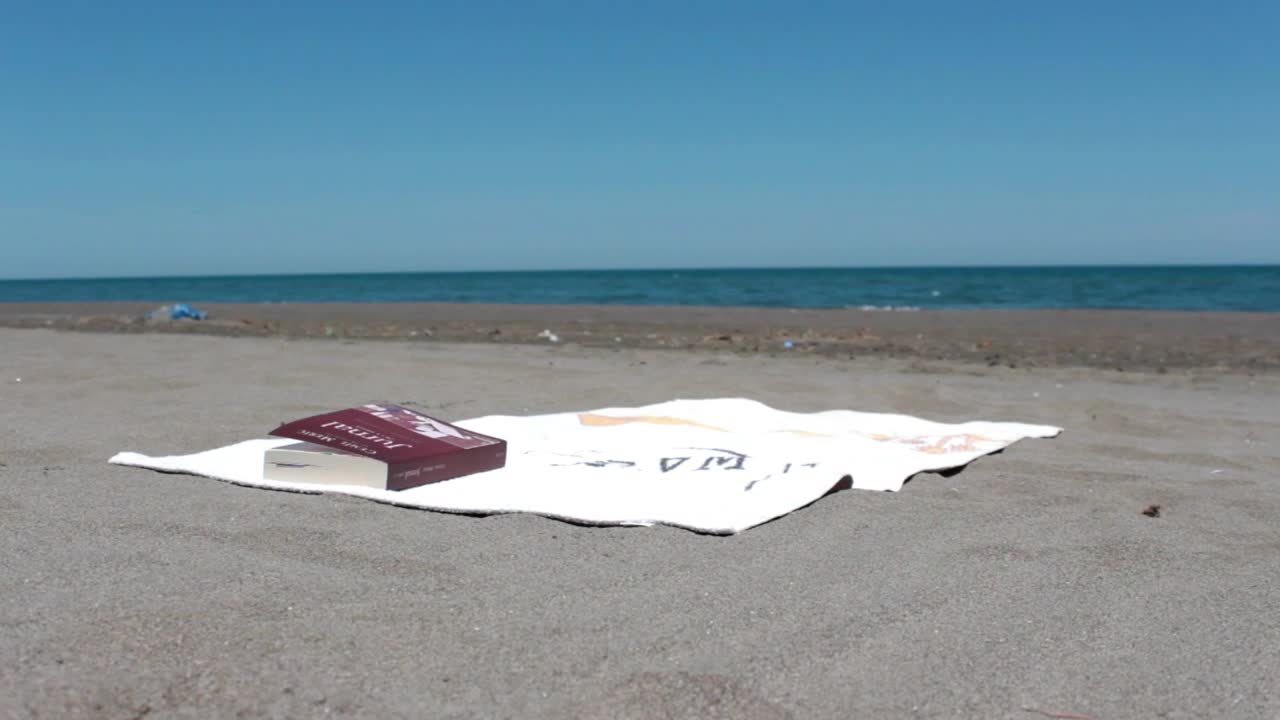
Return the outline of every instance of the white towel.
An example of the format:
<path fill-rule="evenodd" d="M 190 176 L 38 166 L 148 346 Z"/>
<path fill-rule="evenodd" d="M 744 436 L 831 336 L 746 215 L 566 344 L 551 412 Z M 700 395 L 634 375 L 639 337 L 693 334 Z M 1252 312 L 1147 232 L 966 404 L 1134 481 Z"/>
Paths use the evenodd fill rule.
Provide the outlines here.
<path fill-rule="evenodd" d="M 671 525 L 714 534 L 732 534 L 776 518 L 815 501 L 848 477 L 853 488 L 896 492 L 915 473 L 957 468 L 1024 438 L 1056 437 L 1061 428 L 1013 423 L 975 422 L 945 425 L 908 416 L 838 411 L 805 414 L 784 412 L 744 398 L 709 400 L 679 400 L 638 408 L 617 408 L 537 416 L 488 416 L 455 424 L 508 441 L 508 459 L 505 468 L 396 492 L 359 487 L 275 482 L 263 479 L 264 453 L 268 448 L 293 442 L 287 439 L 256 439 L 192 455 L 153 457 L 125 451 L 111 458 L 111 463 L 208 477 L 254 487 L 312 493 L 337 492 L 401 506 L 469 514 L 526 512 L 594 525 Z"/>

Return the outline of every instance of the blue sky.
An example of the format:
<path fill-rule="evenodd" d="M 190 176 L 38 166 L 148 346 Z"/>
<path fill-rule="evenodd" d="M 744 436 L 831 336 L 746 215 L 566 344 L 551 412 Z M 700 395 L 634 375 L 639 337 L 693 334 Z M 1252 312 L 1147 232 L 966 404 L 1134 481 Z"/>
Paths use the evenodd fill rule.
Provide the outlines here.
<path fill-rule="evenodd" d="M 0 277 L 483 269 L 1109 263 L 1278 263 L 1280 251 L 1280 2 L 967 3 L 367 3 L 26 2 L 7 5 L 0 30 Z"/>

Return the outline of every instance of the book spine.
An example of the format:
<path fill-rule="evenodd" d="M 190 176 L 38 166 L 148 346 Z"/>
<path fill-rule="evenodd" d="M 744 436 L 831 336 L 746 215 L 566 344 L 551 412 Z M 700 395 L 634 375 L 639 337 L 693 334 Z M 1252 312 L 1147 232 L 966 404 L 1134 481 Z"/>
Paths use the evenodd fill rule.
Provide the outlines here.
<path fill-rule="evenodd" d="M 388 468 L 387 490 L 401 490 L 500 468 L 506 464 L 506 442 L 496 444 L 399 463 L 390 464 Z"/>

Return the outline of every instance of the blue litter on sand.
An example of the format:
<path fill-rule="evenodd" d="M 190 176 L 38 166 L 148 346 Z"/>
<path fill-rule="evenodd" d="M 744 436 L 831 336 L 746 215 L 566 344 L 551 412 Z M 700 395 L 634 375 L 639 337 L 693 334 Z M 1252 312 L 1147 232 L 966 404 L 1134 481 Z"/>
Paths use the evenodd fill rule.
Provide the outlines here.
<path fill-rule="evenodd" d="M 792 341 L 788 340 L 783 343 L 783 347 L 787 349 L 791 349 L 794 345 Z"/>
<path fill-rule="evenodd" d="M 164 306 L 147 313 L 147 318 L 186 319 L 204 320 L 208 317 L 207 313 L 190 305 L 180 303 L 178 304 Z"/>

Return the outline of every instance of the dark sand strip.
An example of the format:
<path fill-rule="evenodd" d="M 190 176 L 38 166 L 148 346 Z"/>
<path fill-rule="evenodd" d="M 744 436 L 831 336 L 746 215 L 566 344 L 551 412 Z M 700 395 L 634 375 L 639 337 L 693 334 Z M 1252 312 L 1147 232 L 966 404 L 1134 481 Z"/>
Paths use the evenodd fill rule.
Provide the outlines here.
<path fill-rule="evenodd" d="M 1007 366 L 1080 366 L 1130 370 L 1148 370 L 1213 367 L 1249 371 L 1280 369 L 1280 314 L 1065 310 L 885 311 L 697 307 L 449 304 L 200 304 L 213 315 L 209 321 L 152 322 L 141 319 L 156 303 L 19 304 L 0 304 L 0 326 L 119 332 L 175 332 L 226 335 L 353 338 L 549 344 L 542 331 L 550 331 L 563 343 L 634 348 L 715 348 L 749 353 L 770 352 L 814 353 L 830 357 L 886 356 Z"/>

